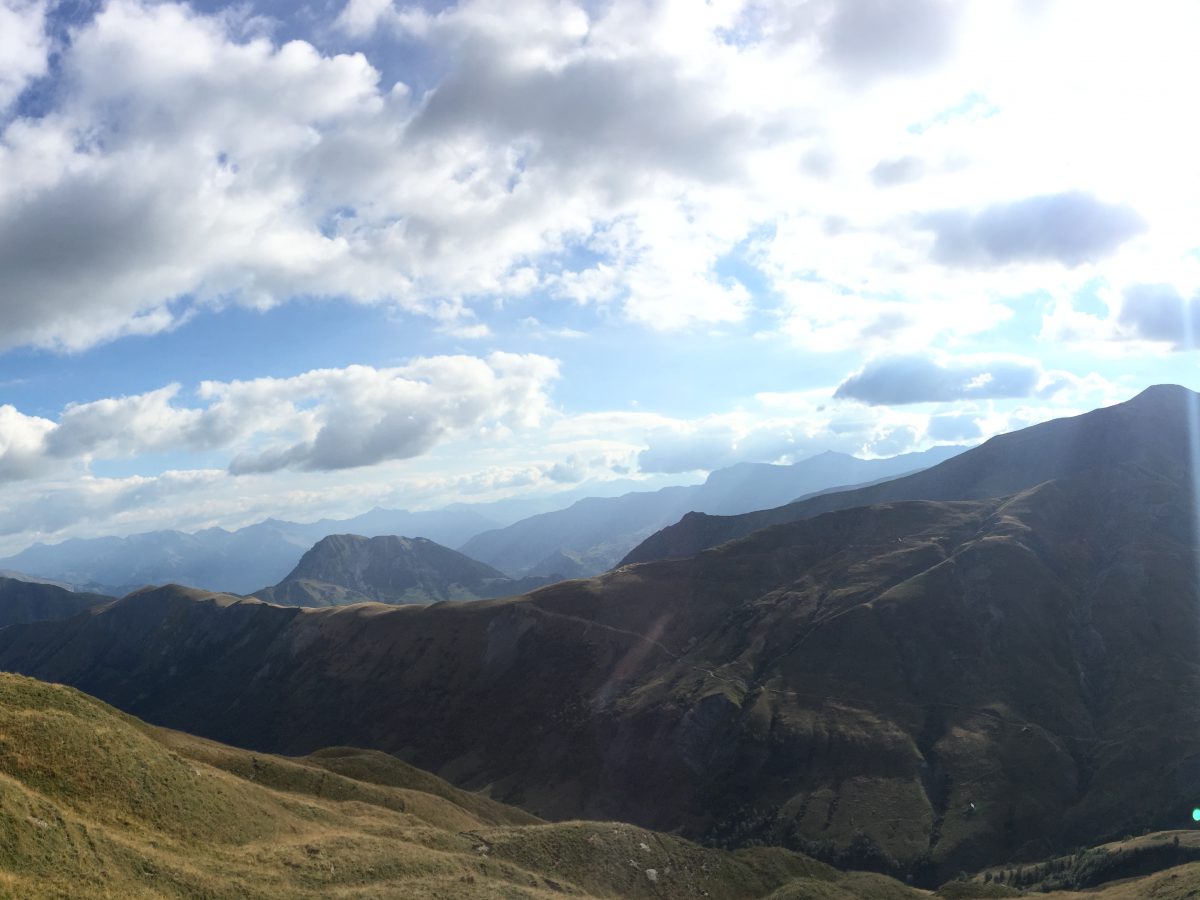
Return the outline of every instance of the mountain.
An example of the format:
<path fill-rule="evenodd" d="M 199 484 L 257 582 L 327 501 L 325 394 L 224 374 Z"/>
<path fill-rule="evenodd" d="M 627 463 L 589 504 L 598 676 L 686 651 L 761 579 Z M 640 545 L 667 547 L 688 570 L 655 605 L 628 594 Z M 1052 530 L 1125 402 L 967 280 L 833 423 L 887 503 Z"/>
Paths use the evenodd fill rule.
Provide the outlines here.
<path fill-rule="evenodd" d="M 748 511 L 830 488 L 878 480 L 925 468 L 963 451 L 957 445 L 883 459 L 867 460 L 829 451 L 791 465 L 744 463 L 713 471 L 702 485 L 664 488 L 653 492 L 633 492 L 611 498 L 585 498 L 564 509 L 533 516 L 502 528 L 479 533 L 460 547 L 462 552 L 512 575 L 548 574 L 546 561 L 564 553 L 578 564 L 570 574 L 574 577 L 592 576 L 609 569 L 642 540 L 692 510 L 723 514 Z"/>
<path fill-rule="evenodd" d="M 331 744 L 354 744 L 388 752 L 549 819 L 616 818 L 721 845 L 778 844 L 852 865 L 886 869 L 927 883 L 984 865 L 1044 859 L 1047 854 L 1187 821 L 1200 790 L 1200 609 L 1190 413 L 1200 397 L 1180 389 L 1157 389 L 1117 407 L 1012 434 L 1011 456 L 993 456 L 996 480 L 1025 463 L 1052 477 L 1003 498 L 888 502 L 836 511 L 768 528 L 685 559 L 624 567 L 590 580 L 559 583 L 518 598 L 421 606 L 296 609 L 174 587 L 143 591 L 72 619 L 0 628 L 0 667 L 73 684 L 142 717 L 262 751 L 304 754 Z"/>
<path fill-rule="evenodd" d="M 779 848 L 729 853 L 618 823 L 579 822 L 553 825 L 479 795 L 467 793 L 383 753 L 333 747 L 296 759 L 249 752 L 147 725 L 73 689 L 0 674 L 0 828 L 0 895 L 28 900 L 71 897 L 313 898 L 338 897 L 416 898 L 687 897 L 740 898 L 810 896 L 917 900 L 921 894 L 886 878 L 842 873 Z"/>
<path fill-rule="evenodd" d="M 694 512 L 647 538 L 624 557 L 622 565 L 661 559 L 683 558 L 766 527 L 794 521 L 840 509 L 905 500 L 967 500 L 1003 496 L 1083 470 L 1120 464 L 1153 465 L 1162 462 L 1162 454 L 1178 452 L 1178 440 L 1184 440 L 1191 392 L 1179 386 L 1161 385 L 1149 388 L 1131 401 L 1073 417 L 1058 419 L 999 436 L 936 465 L 911 475 L 855 489 L 824 493 L 770 509 L 723 516 Z M 1169 450 L 1162 447 L 1151 448 L 1146 440 L 1130 440 L 1131 435 L 1143 438 L 1145 429 L 1168 426 L 1177 441 Z"/>
<path fill-rule="evenodd" d="M 254 592 L 256 597 L 269 602 L 293 606 L 337 606 L 370 601 L 397 604 L 487 598 L 518 594 L 561 577 L 533 578 L 515 581 L 493 568 L 427 539 L 389 536 L 332 535 L 321 540 L 305 553 L 294 570 L 277 585 Z"/>
<path fill-rule="evenodd" d="M 80 612 L 114 601 L 113 597 L 87 593 L 69 591 L 56 585 L 0 577 L 0 627 L 12 624 L 68 618 Z"/>

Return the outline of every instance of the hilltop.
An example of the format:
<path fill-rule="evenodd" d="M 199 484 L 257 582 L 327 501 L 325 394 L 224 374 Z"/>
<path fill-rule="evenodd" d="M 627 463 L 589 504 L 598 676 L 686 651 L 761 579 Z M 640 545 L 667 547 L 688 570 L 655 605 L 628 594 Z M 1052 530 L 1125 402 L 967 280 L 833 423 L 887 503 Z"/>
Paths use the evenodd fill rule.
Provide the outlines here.
<path fill-rule="evenodd" d="M 334 606 L 373 601 L 395 604 L 477 599 L 513 595 L 558 579 L 554 576 L 514 580 L 495 569 L 427 539 L 395 536 L 364 537 L 357 535 L 332 535 L 321 540 L 305 553 L 293 571 L 277 585 L 257 591 L 254 596 L 269 602 L 295 606 Z"/>

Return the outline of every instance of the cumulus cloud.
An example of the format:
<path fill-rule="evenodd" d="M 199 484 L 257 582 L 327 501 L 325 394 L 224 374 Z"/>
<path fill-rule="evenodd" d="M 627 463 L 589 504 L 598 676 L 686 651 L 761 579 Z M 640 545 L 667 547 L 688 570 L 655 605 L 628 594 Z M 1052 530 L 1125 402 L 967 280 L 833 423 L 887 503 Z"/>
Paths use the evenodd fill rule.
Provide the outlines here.
<path fill-rule="evenodd" d="M 1145 230 L 1146 223 L 1137 212 L 1126 206 L 1106 203 L 1083 191 L 1069 191 L 994 204 L 976 212 L 955 211 L 932 214 L 924 218 L 923 224 L 935 233 L 933 259 L 951 266 L 986 267 L 1022 263 L 1056 262 L 1070 267 L 1101 259 L 1115 252 L 1120 245 Z"/>
<path fill-rule="evenodd" d="M 890 187 L 911 182 L 919 179 L 925 171 L 925 166 L 922 160 L 913 156 L 904 156 L 896 158 L 881 160 L 872 169 L 870 174 L 873 183 L 878 187 Z"/>
<path fill-rule="evenodd" d="M 835 398 L 854 400 L 871 405 L 899 405 L 913 403 L 1050 396 L 1070 382 L 1070 377 L 1062 373 L 1048 373 L 1034 360 L 1011 357 L 953 357 L 937 358 L 926 355 L 878 357 L 840 383 L 834 394 Z"/>
<path fill-rule="evenodd" d="M 52 421 L 39 417 L 25 415 L 9 404 L 0 405 L 0 482 L 31 477 L 44 469 L 43 449 L 46 436 L 54 430 L 55 425 Z"/>
<path fill-rule="evenodd" d="M 963 4 L 953 0 L 838 0 L 822 34 L 824 51 L 831 64 L 852 79 L 867 81 L 890 75 L 922 73 L 938 67 L 954 50 L 954 39 Z"/>
<path fill-rule="evenodd" d="M 953 98 L 904 77 L 937 68 L 977 99 L 981 76 L 959 44 L 1003 34 L 978 8 L 955 0 L 653 3 L 465 0 L 436 9 L 375 0 L 346 2 L 335 23 L 307 21 L 310 41 L 274 42 L 233 14 L 205 15 L 178 3 L 112 0 L 75 27 L 59 52 L 45 115 L 4 121 L 0 145 L 0 261 L 7 283 L 0 305 L 0 348 L 28 343 L 77 351 L 126 334 L 155 334 L 209 307 L 237 303 L 265 309 L 300 295 L 382 304 L 436 320 L 444 332 L 472 339 L 499 332 L 487 319 L 534 292 L 596 307 L 604 315 L 661 331 L 754 321 L 758 275 L 783 296 L 794 272 L 894 305 L 936 293 L 948 308 L 970 269 L 1058 260 L 1068 266 L 1103 258 L 1143 226 L 1136 214 L 1048 176 L 1039 196 L 1013 201 L 1010 154 L 1024 145 L 994 123 L 1024 106 L 1015 90 L 1037 73 L 1005 72 L 983 121 Z M 45 3 L 3 0 L 1 36 L 24 50 L 1 53 L 0 100 L 45 70 Z M 909 191 L 871 191 L 918 177 L 933 210 L 954 199 L 981 211 L 951 211 L 913 220 Z M 867 302 L 855 314 L 858 333 L 893 329 L 900 315 Z M 828 324 L 803 314 L 783 317 L 785 329 L 822 341 Z M 935 259 L 954 271 L 938 284 L 921 268 L 930 230 Z M 790 271 L 748 250 L 770 233 Z M 924 340 L 939 313 L 906 316 L 912 340 Z M 992 324 L 984 290 L 973 284 L 972 317 Z M 818 223 L 792 241 L 791 218 Z M 325 43 L 363 47 L 362 53 L 331 53 Z M 878 147 L 897 148 L 881 162 Z"/>
<path fill-rule="evenodd" d="M 557 375 L 557 364 L 544 357 L 495 353 L 486 361 L 468 357 L 456 357 L 422 360 L 401 370 L 381 371 L 359 366 L 330 372 L 316 372 L 268 386 L 268 394 L 293 404 L 301 400 L 318 402 L 317 412 L 304 412 L 310 424 L 311 438 L 237 455 L 229 466 L 233 474 L 262 473 L 287 468 L 324 471 L 366 466 L 390 459 L 403 459 L 420 455 L 448 437 L 472 429 L 490 430 L 535 426 L 549 409 L 545 388 Z M 228 386 L 206 385 L 206 394 L 238 407 L 245 388 L 236 383 Z"/>
<path fill-rule="evenodd" d="M 46 73 L 49 42 L 45 33 L 46 3 L 42 0 L 0 0 L 0 120 L 33 79 Z"/>
<path fill-rule="evenodd" d="M 1200 296 L 1185 298 L 1175 286 L 1165 284 L 1134 284 L 1125 289 L 1117 323 L 1121 336 L 1169 344 L 1175 349 L 1196 349 L 1200 333 Z"/>
<path fill-rule="evenodd" d="M 122 458 L 150 452 L 230 450 L 234 455 L 228 466 L 232 474 L 264 473 L 287 468 L 311 471 L 350 469 L 419 456 L 443 441 L 467 434 L 487 435 L 534 427 L 550 412 L 548 388 L 558 375 L 557 364 L 544 356 L 494 353 L 484 359 L 466 356 L 426 357 L 397 368 L 381 369 L 365 366 L 318 370 L 287 378 L 263 378 L 246 381 L 202 383 L 197 393 L 202 404 L 180 404 L 178 384 L 144 394 L 69 405 L 56 422 L 24 415 L 10 406 L 0 407 L 0 476 L 11 481 L 46 471 L 57 461 Z"/>
<path fill-rule="evenodd" d="M 572 276 L 559 258 L 622 220 L 644 238 L 600 252 L 618 282 L 612 298 L 636 320 L 660 329 L 739 319 L 747 297 L 714 273 L 714 262 L 745 234 L 746 219 L 725 208 L 700 216 L 687 187 L 740 182 L 756 151 L 789 138 L 788 116 L 749 116 L 720 73 L 629 37 L 638 33 L 624 6 L 590 16 L 569 6 L 536 3 L 516 8 L 475 0 L 432 14 L 397 11 L 381 3 L 355 3 L 344 10 L 345 29 L 362 35 L 383 18 L 408 29 L 443 66 L 445 77 L 421 97 L 403 83 L 387 85 L 363 54 L 326 55 L 302 40 L 276 46 L 262 36 L 245 37 L 227 16 L 203 16 L 179 4 L 114 0 L 76 31 L 62 53 L 60 103 L 52 115 L 10 122 L 0 141 L 0 264 L 7 278 L 0 309 L 0 347 L 33 344 L 77 350 L 127 334 L 149 334 L 171 327 L 200 307 L 236 303 L 265 308 L 302 294 L 387 304 L 436 319 L 459 336 L 486 336 L 488 325 L 471 318 L 477 298 L 523 295 L 548 275 Z M 680 224 L 663 246 L 642 211 L 660 209 Z M 22 23 L 36 23 L 39 4 L 19 4 Z M 695 40 L 718 43 L 711 31 Z"/>

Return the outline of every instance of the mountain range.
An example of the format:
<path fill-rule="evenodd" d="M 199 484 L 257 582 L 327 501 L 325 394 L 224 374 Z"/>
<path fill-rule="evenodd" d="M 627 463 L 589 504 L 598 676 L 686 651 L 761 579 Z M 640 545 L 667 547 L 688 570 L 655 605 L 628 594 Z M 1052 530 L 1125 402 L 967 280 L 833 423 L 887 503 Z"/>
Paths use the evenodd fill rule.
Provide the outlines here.
<path fill-rule="evenodd" d="M 416 607 L 368 604 L 336 609 L 297 609 L 177 587 L 141 591 L 65 620 L 0 628 L 0 667 L 74 685 L 151 721 L 262 751 L 302 754 L 337 743 L 383 750 L 548 819 L 615 818 L 729 846 L 764 842 L 925 878 L 1007 861 L 1041 859 L 1051 852 L 1186 821 L 1200 789 L 1200 669 L 1193 437 L 1188 423 L 1199 398 L 1181 388 L 1159 386 L 1123 404 L 994 439 L 921 475 L 941 496 L 852 506 L 836 494 L 816 500 L 846 507 L 758 530 L 691 557 L 623 567 L 596 578 L 555 584 L 517 598 Z M 916 490 L 905 479 L 854 493 Z"/>
<path fill-rule="evenodd" d="M 940 448 L 924 453 L 879 460 L 862 460 L 842 454 L 825 454 L 790 466 L 740 465 L 711 473 L 705 485 L 611 495 L 635 483 L 627 480 L 580 487 L 551 496 L 513 498 L 481 504 L 455 504 L 440 510 L 414 512 L 376 508 L 355 518 L 301 523 L 271 519 L 233 531 L 215 527 L 190 534 L 178 531 L 154 531 L 122 537 L 72 539 L 56 544 L 36 544 L 0 561 L 0 566 L 23 578 L 49 579 L 85 590 L 120 595 L 149 584 L 176 582 L 214 590 L 245 594 L 282 581 L 314 543 L 331 534 L 419 536 L 462 551 L 510 575 L 582 577 L 606 570 L 643 538 L 692 509 L 720 512 L 743 511 L 808 492 L 908 471 L 937 461 L 961 448 Z M 530 520 L 512 531 L 499 529 L 522 520 Z M 477 545 L 468 540 L 486 532 Z M 550 519 L 539 518 L 540 514 L 557 511 Z M 584 491 L 605 495 L 581 498 Z"/>
<path fill-rule="evenodd" d="M 799 520 L 835 510 L 905 500 L 967 500 L 1006 495 L 1043 482 L 1119 463 L 1153 467 L 1165 465 L 1166 457 L 1179 453 L 1179 445 L 1154 444 L 1145 437 L 1144 430 L 1168 426 L 1175 437 L 1186 426 L 1190 393 L 1179 386 L 1161 385 L 1149 388 L 1132 401 L 1073 417 L 1057 419 L 999 436 L 939 464 L 906 476 L 850 490 L 826 492 L 773 508 L 732 515 L 714 515 L 695 511 L 647 538 L 624 557 L 622 564 L 689 557 L 703 550 L 770 526 Z"/>
<path fill-rule="evenodd" d="M 585 498 L 564 509 L 532 516 L 507 526 L 477 534 L 459 548 L 467 555 L 514 575 L 558 573 L 570 577 L 585 577 L 607 571 L 645 538 L 691 511 L 724 514 L 745 512 L 817 492 L 894 477 L 934 465 L 963 451 L 961 446 L 941 446 L 922 452 L 869 460 L 834 452 L 823 453 L 790 465 L 743 463 L 711 472 L 703 484 L 665 488 L 652 492 L 633 492 L 610 498 Z"/>

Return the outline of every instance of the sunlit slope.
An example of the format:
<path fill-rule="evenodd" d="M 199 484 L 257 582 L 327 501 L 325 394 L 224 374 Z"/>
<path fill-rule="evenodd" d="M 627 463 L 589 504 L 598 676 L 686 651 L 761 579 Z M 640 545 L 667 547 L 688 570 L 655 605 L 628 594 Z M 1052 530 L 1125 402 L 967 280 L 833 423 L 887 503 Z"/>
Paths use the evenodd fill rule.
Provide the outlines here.
<path fill-rule="evenodd" d="M 1178 385 L 1156 385 L 1124 403 L 1092 411 L 1079 416 L 1057 419 L 999 436 L 946 461 L 911 475 L 859 489 L 833 492 L 768 509 L 728 517 L 694 512 L 647 538 L 624 557 L 625 564 L 686 557 L 769 526 L 796 521 L 832 511 L 880 503 L 913 500 L 971 500 L 1006 496 L 1051 480 L 1119 466 L 1132 466 L 1173 478 L 1189 464 L 1188 404 L 1198 402 L 1195 394 Z"/>
<path fill-rule="evenodd" d="M 837 896 L 845 876 L 799 855 L 780 850 L 729 852 L 703 849 L 679 839 L 616 823 L 574 822 L 549 826 L 516 809 L 462 791 L 380 753 L 336 748 L 298 760 L 255 754 L 142 724 L 77 691 L 16 676 L 0 675 L 0 897 L 405 897 L 762 897 L 789 883 L 816 896 Z M 885 897 L 917 896 L 894 882 L 882 882 Z"/>

